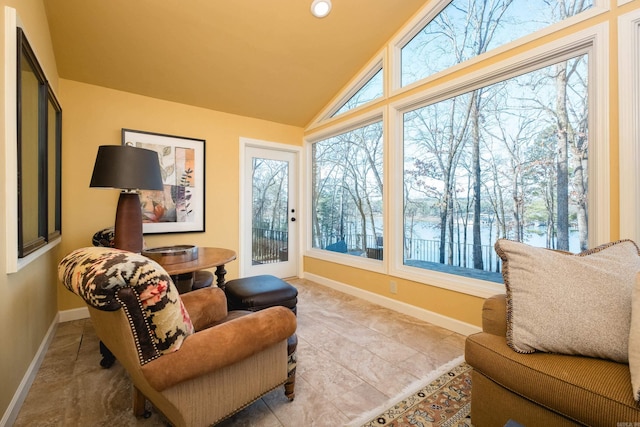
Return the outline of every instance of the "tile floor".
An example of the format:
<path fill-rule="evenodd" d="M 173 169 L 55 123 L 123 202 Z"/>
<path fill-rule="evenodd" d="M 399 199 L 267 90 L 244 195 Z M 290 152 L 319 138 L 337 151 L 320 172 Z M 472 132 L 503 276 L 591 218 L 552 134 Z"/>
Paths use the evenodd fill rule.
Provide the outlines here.
<path fill-rule="evenodd" d="M 295 401 L 288 403 L 281 388 L 275 390 L 220 425 L 226 426 L 279 427 L 344 426 L 359 415 L 379 406 L 398 394 L 408 385 L 464 352 L 464 336 L 306 280 L 297 279 L 290 282 L 299 289 L 298 316 L 298 360 Z M 61 323 L 14 426 L 80 426 L 119 425 L 162 426 L 167 424 L 155 411 L 149 419 L 136 419 L 131 412 L 131 386 L 122 368 L 117 363 L 109 370 L 99 368 L 98 342 L 90 319 Z"/>

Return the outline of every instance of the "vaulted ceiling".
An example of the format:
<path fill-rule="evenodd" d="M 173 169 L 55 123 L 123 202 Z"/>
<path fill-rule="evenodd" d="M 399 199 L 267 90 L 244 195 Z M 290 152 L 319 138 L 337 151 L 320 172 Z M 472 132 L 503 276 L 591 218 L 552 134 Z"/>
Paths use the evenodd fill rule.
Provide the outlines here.
<path fill-rule="evenodd" d="M 393 34 L 429 0 L 333 0 L 333 9 L 328 17 L 319 20 L 310 14 L 311 0 L 44 0 L 60 77 L 152 97 L 295 126 L 305 126 L 367 63 Z"/>

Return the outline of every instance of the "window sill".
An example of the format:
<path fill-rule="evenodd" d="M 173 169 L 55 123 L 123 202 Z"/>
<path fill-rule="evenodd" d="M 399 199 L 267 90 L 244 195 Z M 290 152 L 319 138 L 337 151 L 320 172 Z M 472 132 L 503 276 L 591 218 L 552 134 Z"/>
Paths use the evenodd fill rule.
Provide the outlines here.
<path fill-rule="evenodd" d="M 497 294 L 505 293 L 505 285 L 494 281 L 490 281 L 432 270 L 414 267 L 402 264 L 390 269 L 390 275 L 401 278 L 465 294 L 483 298 L 487 298 Z"/>
<path fill-rule="evenodd" d="M 386 265 L 383 260 L 373 259 L 362 256 L 344 254 L 316 248 L 311 248 L 306 251 L 304 255 L 308 257 L 321 260 L 352 267 L 379 273 L 386 274 Z"/>
<path fill-rule="evenodd" d="M 305 251 L 305 256 L 316 259 L 383 274 L 453 291 L 482 298 L 487 298 L 494 295 L 505 293 L 505 285 L 501 283 L 460 276 L 432 270 L 403 265 L 400 259 L 400 265 L 394 265 L 391 261 L 388 269 L 385 260 L 381 262 L 377 260 L 361 257 L 336 254 L 324 250 L 314 249 Z"/>
<path fill-rule="evenodd" d="M 8 271 L 7 274 L 15 273 L 19 271 L 58 245 L 61 241 L 61 237 L 59 237 L 25 257 L 17 259 L 17 269 L 14 271 Z"/>

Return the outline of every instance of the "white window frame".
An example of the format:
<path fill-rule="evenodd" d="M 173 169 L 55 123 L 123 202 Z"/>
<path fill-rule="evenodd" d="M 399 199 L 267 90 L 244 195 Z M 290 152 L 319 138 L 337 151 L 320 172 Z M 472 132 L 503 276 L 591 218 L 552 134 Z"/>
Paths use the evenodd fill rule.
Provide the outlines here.
<path fill-rule="evenodd" d="M 620 237 L 640 241 L 640 171 L 638 167 L 640 163 L 640 147 L 638 147 L 640 135 L 640 86 L 638 82 L 640 78 L 640 9 L 621 15 L 618 19 L 618 49 L 619 113 L 619 163 L 620 174 L 619 178 L 620 192 Z"/>
<path fill-rule="evenodd" d="M 404 93 L 424 84 L 432 82 L 444 76 L 472 66 L 480 62 L 499 55 L 507 51 L 541 38 L 550 34 L 594 17 L 610 10 L 609 0 L 595 0 L 592 8 L 584 12 L 551 25 L 470 59 L 407 85 L 403 87 L 401 83 L 401 51 L 404 46 L 447 6 L 453 0 L 436 0 L 427 4 L 406 26 L 406 30 L 401 32 L 391 41 L 389 49 L 389 61 L 390 77 L 389 98 Z"/>
<path fill-rule="evenodd" d="M 536 69 L 543 67 L 582 53 L 589 53 L 589 129 L 590 141 L 589 166 L 589 245 L 593 246 L 610 241 L 610 201 L 609 124 L 609 70 L 608 23 L 603 23 L 539 47 L 431 89 L 426 90 L 391 104 L 389 138 L 394 141 L 389 176 L 403 177 L 403 114 L 407 111 L 442 100 Z M 391 209 L 390 214 L 391 223 L 387 233 L 391 238 L 385 240 L 385 247 L 390 243 L 389 251 L 385 250 L 385 257 L 389 258 L 389 274 L 394 276 L 485 298 L 504 291 L 504 285 L 404 265 L 401 248 L 403 235 L 403 217 L 396 212 L 402 209 Z M 390 192 L 392 205 L 397 207 L 403 204 L 403 180 L 395 180 Z"/>
<path fill-rule="evenodd" d="M 309 131 L 317 128 L 322 125 L 329 124 L 341 119 L 348 114 L 357 113 L 370 106 L 385 99 L 388 92 L 386 82 L 388 81 L 387 72 L 385 65 L 386 59 L 386 48 L 382 52 L 375 56 L 351 82 L 339 94 L 317 117 L 308 128 Z M 378 73 L 381 69 L 383 73 L 383 94 L 381 97 L 374 99 L 334 117 L 331 117 L 347 102 L 372 78 Z"/>
<path fill-rule="evenodd" d="M 388 202 L 388 154 L 389 150 L 386 124 L 388 124 L 386 108 L 377 108 L 367 113 L 343 122 L 336 126 L 308 135 L 304 141 L 306 157 L 305 189 L 306 187 L 305 207 L 306 217 L 304 235 L 304 255 L 310 257 L 335 263 L 364 269 L 375 272 L 386 273 L 388 269 L 386 244 L 388 237 L 389 215 Z M 354 130 L 376 122 L 382 122 L 383 130 L 383 180 L 385 189 L 383 195 L 383 238 L 385 242 L 385 259 L 381 261 L 347 254 L 341 254 L 313 247 L 312 224 L 310 214 L 313 208 L 312 203 L 312 179 L 313 163 L 311 144 Z"/>

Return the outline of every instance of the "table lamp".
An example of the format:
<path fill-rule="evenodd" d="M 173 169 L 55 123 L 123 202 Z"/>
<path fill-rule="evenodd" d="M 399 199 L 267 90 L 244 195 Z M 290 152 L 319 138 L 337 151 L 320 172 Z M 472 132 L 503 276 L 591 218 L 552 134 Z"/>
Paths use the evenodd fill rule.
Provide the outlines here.
<path fill-rule="evenodd" d="M 150 150 L 124 145 L 108 145 L 99 147 L 91 180 L 90 187 L 122 188 L 119 198 L 116 213 L 114 232 L 114 247 L 132 252 L 140 253 L 143 247 L 142 226 L 142 212 L 138 190 L 163 190 L 163 182 L 157 153 Z"/>

